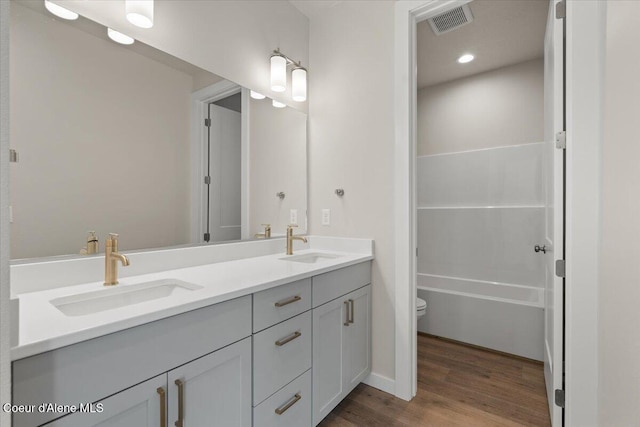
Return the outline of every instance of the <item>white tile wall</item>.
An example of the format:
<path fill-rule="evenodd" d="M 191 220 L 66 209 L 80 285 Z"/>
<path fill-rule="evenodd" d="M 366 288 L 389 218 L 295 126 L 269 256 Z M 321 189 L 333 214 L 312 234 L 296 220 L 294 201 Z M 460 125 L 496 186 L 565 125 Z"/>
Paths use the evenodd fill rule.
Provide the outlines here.
<path fill-rule="evenodd" d="M 544 142 L 522 145 L 419 157 L 417 161 L 417 173 L 418 207 L 451 206 L 541 205 L 543 201 L 543 152 Z"/>

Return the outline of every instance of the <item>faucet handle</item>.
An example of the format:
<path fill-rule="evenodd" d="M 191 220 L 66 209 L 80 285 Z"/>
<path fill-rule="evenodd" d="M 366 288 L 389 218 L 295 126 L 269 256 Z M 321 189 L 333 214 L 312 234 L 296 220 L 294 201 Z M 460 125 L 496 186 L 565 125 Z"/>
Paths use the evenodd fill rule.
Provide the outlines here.
<path fill-rule="evenodd" d="M 261 226 L 270 228 L 271 226 L 271 224 L 266 223 L 262 223 L 264 224 L 261 224 Z"/>
<path fill-rule="evenodd" d="M 290 224 L 286 227 L 293 228 L 293 227 L 297 228 L 299 226 L 296 224 Z"/>
<path fill-rule="evenodd" d="M 112 239 L 117 239 L 119 235 L 120 234 L 114 233 L 109 233 L 109 238 Z"/>

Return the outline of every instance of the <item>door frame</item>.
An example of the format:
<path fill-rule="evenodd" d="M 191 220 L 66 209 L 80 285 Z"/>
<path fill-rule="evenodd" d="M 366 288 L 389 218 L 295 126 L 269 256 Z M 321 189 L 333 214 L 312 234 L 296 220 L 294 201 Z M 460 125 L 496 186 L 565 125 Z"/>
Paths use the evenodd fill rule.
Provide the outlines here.
<path fill-rule="evenodd" d="M 567 144 L 566 189 L 566 296 L 565 303 L 566 393 L 565 426 L 588 426 L 597 424 L 598 322 L 598 274 L 601 184 L 600 152 L 602 141 L 602 101 L 606 3 L 567 0 L 566 62 Z M 416 282 L 416 214 L 416 171 L 415 166 L 417 93 L 415 32 L 417 23 L 444 10 L 469 2 L 465 0 L 412 0 L 395 3 L 394 73 L 395 143 L 394 163 L 395 287 L 395 396 L 407 400 L 413 399 L 417 390 L 417 324 L 415 316 Z"/>
<path fill-rule="evenodd" d="M 194 92 L 191 97 L 190 165 L 191 169 L 190 180 L 190 243 L 203 243 L 204 227 L 204 207 L 206 202 L 203 179 L 205 175 L 207 156 L 206 146 L 207 136 L 203 122 L 207 112 L 208 104 L 241 92 L 241 239 L 247 239 L 249 235 L 249 167 L 250 156 L 249 149 L 249 90 L 227 80 L 224 80 Z"/>

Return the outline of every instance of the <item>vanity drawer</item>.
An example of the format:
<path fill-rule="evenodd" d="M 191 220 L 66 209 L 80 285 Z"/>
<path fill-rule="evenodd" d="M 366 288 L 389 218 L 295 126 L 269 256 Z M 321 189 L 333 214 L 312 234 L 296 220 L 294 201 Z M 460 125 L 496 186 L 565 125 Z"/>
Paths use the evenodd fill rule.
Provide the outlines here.
<path fill-rule="evenodd" d="M 15 361 L 12 365 L 13 383 L 13 404 L 37 404 L 45 402 L 74 405 L 79 403 L 96 402 L 133 385 L 144 381 L 251 335 L 251 296 L 246 296 L 159 320 L 114 333 Z M 30 414 L 13 414 L 14 427 L 29 427 L 38 426 L 62 415 L 58 413 L 36 413 Z"/>
<path fill-rule="evenodd" d="M 293 426 L 300 427 L 311 425 L 311 412 L 312 408 L 311 389 L 311 371 L 310 369 L 253 409 L 253 427 L 289 427 Z"/>
<path fill-rule="evenodd" d="M 253 405 L 258 405 L 277 390 L 290 382 L 311 367 L 312 325 L 311 311 L 309 311 L 276 325 L 253 336 Z"/>
<path fill-rule="evenodd" d="M 257 332 L 295 316 L 308 310 L 311 308 L 311 279 L 309 278 L 256 293 L 253 296 L 253 333 Z"/>
<path fill-rule="evenodd" d="M 312 278 L 312 302 L 314 308 L 371 283 L 371 262 L 367 261 L 362 263 L 319 275 Z"/>

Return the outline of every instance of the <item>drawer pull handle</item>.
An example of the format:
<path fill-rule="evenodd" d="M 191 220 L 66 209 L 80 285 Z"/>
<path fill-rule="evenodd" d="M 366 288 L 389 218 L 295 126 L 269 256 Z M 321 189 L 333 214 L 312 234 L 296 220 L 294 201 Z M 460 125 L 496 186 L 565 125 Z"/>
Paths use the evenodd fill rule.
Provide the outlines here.
<path fill-rule="evenodd" d="M 291 297 L 284 300 L 279 301 L 275 303 L 275 307 L 277 307 L 279 308 L 287 305 L 301 300 L 302 299 L 301 297 L 296 295 L 296 296 Z"/>
<path fill-rule="evenodd" d="M 275 342 L 276 347 L 277 346 L 282 346 L 294 340 L 302 335 L 301 332 L 297 331 L 285 338 L 279 340 Z"/>
<path fill-rule="evenodd" d="M 160 427 L 167 427 L 166 414 L 166 393 L 164 389 L 165 388 L 160 387 L 156 389 L 158 394 L 159 394 L 160 400 Z"/>
<path fill-rule="evenodd" d="M 349 299 L 350 308 L 350 312 L 349 323 L 354 323 L 354 316 L 355 310 L 354 305 L 354 301 L 353 299 Z"/>
<path fill-rule="evenodd" d="M 350 321 L 349 312 L 349 303 L 348 301 L 344 301 L 345 306 L 346 320 L 344 323 L 344 326 L 349 326 L 349 319 Z"/>
<path fill-rule="evenodd" d="M 184 382 L 178 379 L 174 381 L 178 388 L 178 419 L 175 423 L 175 427 L 183 427 L 184 413 Z"/>
<path fill-rule="evenodd" d="M 280 416 L 301 399 L 301 396 L 298 392 L 292 399 L 283 406 L 279 408 L 275 409 L 275 413 Z"/>

